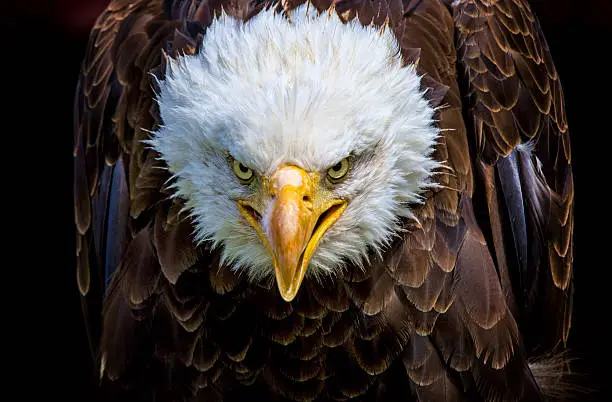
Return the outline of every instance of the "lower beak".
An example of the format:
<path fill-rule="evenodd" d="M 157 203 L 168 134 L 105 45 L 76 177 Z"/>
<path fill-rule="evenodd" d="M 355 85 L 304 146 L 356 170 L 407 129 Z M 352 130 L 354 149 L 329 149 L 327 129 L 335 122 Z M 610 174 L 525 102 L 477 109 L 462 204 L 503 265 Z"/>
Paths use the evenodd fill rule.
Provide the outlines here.
<path fill-rule="evenodd" d="M 271 207 L 264 216 L 259 227 L 256 217 L 250 212 L 254 210 L 243 203 L 239 204 L 241 212 L 256 229 L 272 256 L 276 279 L 278 288 L 283 299 L 288 302 L 295 298 L 305 275 L 310 260 L 320 240 L 329 227 L 338 219 L 348 204 L 343 200 L 321 201 L 317 196 L 312 178 L 303 170 L 294 166 L 285 166 L 276 171 L 271 177 L 268 190 L 271 198 Z"/>

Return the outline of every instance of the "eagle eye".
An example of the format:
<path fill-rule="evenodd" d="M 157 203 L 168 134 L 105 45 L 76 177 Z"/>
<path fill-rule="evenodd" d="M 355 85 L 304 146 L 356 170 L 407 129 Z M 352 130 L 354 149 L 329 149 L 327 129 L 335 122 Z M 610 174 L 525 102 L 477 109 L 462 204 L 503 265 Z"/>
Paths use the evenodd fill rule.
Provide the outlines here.
<path fill-rule="evenodd" d="M 254 176 L 254 173 L 252 169 L 246 166 L 239 161 L 234 159 L 232 162 L 232 167 L 234 172 L 237 177 L 243 184 L 247 184 L 251 182 Z"/>
<path fill-rule="evenodd" d="M 328 169 L 327 174 L 329 179 L 332 183 L 336 183 L 343 179 L 347 175 L 349 168 L 349 163 L 348 158 L 344 158 L 332 167 Z"/>

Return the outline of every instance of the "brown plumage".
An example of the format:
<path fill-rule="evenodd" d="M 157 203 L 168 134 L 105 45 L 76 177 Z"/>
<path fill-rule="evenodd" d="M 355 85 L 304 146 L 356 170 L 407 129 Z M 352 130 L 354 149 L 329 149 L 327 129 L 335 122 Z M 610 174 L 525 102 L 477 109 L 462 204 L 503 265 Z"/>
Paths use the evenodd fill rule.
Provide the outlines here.
<path fill-rule="evenodd" d="M 205 245 L 195 246 L 191 221 L 182 216 L 183 201 L 170 197 L 169 172 L 159 168 L 164 162 L 141 142 L 161 122 L 154 99 L 155 78 L 165 73 L 165 56 L 196 52 L 213 17 L 222 11 L 246 21 L 269 4 L 239 0 L 114 0 L 95 23 L 85 55 L 75 97 L 75 219 L 77 230 L 77 280 L 88 318 L 94 356 L 101 366 L 101 393 L 111 400 L 318 400 L 450 400 L 538 400 L 544 398 L 526 362 L 535 353 L 562 348 L 570 330 L 572 285 L 573 184 L 569 135 L 560 81 L 538 22 L 525 0 L 463 0 L 454 5 L 438 0 L 340 0 L 334 8 L 343 19 L 389 26 L 399 42 L 405 63 L 417 63 L 429 101 L 438 109 L 438 126 L 443 129 L 434 157 L 445 162 L 449 170 L 436 177 L 442 187 L 428 192 L 425 203 L 414 210 L 418 221 L 405 222 L 406 230 L 381 258 L 373 256 L 365 272 L 354 270 L 323 284 L 305 281 L 293 302 L 282 301 L 273 283 L 252 284 L 219 263 L 219 256 Z M 311 4 L 321 11 L 331 7 L 331 1 L 317 0 Z M 274 6 L 292 8 L 302 2 L 289 1 Z M 104 281 L 117 266 L 105 295 Z M 102 330 L 98 321 L 99 311 L 103 311 Z"/>

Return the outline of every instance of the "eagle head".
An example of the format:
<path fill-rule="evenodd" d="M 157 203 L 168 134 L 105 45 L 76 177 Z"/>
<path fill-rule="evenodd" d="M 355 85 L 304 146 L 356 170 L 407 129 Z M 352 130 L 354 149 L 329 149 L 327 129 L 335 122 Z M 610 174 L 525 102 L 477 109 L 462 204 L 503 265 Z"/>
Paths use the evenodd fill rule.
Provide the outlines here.
<path fill-rule="evenodd" d="M 381 253 L 401 227 L 402 218 L 412 218 L 411 205 L 421 202 L 421 193 L 433 184 L 432 175 L 440 164 L 431 157 L 439 131 L 434 122 L 434 111 L 420 88 L 420 78 L 413 65 L 404 66 L 396 39 L 390 31 L 360 25 L 358 21 L 343 23 L 335 12 L 319 13 L 305 5 L 285 16 L 268 9 L 246 22 L 222 15 L 208 28 L 200 53 L 170 59 L 157 97 L 162 123 L 148 142 L 161 156 L 176 179 L 172 187 L 175 196 L 183 198 L 193 220 L 196 243 L 209 242 L 220 249 L 222 264 L 244 273 L 254 281 L 274 276 L 282 298 L 290 302 L 296 295 L 303 280 L 339 274 L 348 269 L 364 269 L 370 253 Z"/>

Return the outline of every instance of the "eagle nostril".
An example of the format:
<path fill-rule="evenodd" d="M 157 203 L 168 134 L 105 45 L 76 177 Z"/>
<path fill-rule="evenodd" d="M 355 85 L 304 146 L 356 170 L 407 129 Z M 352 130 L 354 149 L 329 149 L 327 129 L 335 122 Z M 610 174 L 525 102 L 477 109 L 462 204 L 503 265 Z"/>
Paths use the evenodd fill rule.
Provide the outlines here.
<path fill-rule="evenodd" d="M 302 198 L 303 205 L 308 209 L 311 210 L 313 209 L 313 204 L 309 195 L 303 195 Z"/>

